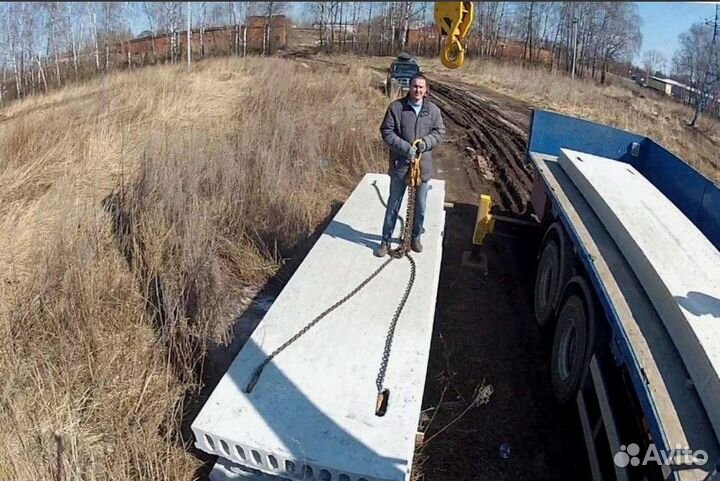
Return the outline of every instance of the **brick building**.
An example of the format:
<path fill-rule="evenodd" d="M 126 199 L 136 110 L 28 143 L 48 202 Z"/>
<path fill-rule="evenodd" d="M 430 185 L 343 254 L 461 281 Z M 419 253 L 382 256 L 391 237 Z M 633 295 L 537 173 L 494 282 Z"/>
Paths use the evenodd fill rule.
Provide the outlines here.
<path fill-rule="evenodd" d="M 285 15 L 275 15 L 268 24 L 265 17 L 257 16 L 248 17 L 245 25 L 210 27 L 204 29 L 202 36 L 199 29 L 193 30 L 191 34 L 192 51 L 193 57 L 225 55 L 242 52 L 244 47 L 244 41 L 247 41 L 246 51 L 255 53 L 263 51 L 264 40 L 268 42 L 267 49 L 268 53 L 287 46 L 290 21 Z M 128 64 L 128 53 L 134 65 L 142 65 L 166 60 L 170 58 L 172 35 L 165 33 L 153 37 L 149 35 L 116 44 L 116 61 L 119 65 Z M 187 53 L 187 31 L 177 32 L 177 38 L 180 56 L 184 59 Z"/>

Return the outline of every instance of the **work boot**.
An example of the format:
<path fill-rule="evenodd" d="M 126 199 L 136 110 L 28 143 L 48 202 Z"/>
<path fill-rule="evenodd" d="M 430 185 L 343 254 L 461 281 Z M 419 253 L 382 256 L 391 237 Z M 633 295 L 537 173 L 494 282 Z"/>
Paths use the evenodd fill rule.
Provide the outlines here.
<path fill-rule="evenodd" d="M 421 253 L 423 249 L 423 247 L 421 243 L 419 238 L 415 239 L 414 237 L 411 241 L 411 248 L 414 252 Z"/>
<path fill-rule="evenodd" d="M 374 251 L 374 255 L 377 257 L 383 257 L 387 255 L 388 253 L 388 246 L 385 242 L 381 243 L 379 248 Z"/>

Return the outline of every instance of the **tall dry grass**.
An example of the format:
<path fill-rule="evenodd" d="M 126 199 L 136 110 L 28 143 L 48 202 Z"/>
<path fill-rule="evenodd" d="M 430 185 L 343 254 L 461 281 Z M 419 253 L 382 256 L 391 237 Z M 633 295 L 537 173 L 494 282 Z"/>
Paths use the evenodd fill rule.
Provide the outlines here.
<path fill-rule="evenodd" d="M 630 88 L 618 81 L 603 86 L 589 79 L 572 79 L 562 74 L 548 72 L 545 68 L 527 67 L 485 59 L 472 59 L 459 69 L 452 71 L 444 68 L 437 59 L 421 59 L 422 68 L 429 72 L 472 84 L 480 85 L 526 102 L 533 107 L 549 109 L 638 133 L 652 138 L 715 181 L 720 181 L 720 120 L 703 116 L 698 129 L 687 128 L 687 124 L 692 118 L 693 112 L 691 107 L 660 96 L 647 89 Z"/>
<path fill-rule="evenodd" d="M 60 467 L 66 479 L 192 479 L 198 464 L 180 430 L 190 408 L 183 400 L 200 387 L 202 364 L 208 342 L 220 342 L 245 300 L 243 287 L 263 284 L 330 213 L 331 202 L 344 199 L 364 172 L 382 170 L 384 153 L 376 131 L 387 103 L 364 70 L 354 67 L 329 68 L 317 73 L 298 63 L 276 59 L 225 59 L 195 65 L 189 75 L 180 67 L 165 66 L 114 75 L 49 95 L 29 98 L 0 111 L 0 334 L 5 341 L 0 353 L 0 422 L 5 428 L 0 456 L 0 479 L 55 479 Z"/>

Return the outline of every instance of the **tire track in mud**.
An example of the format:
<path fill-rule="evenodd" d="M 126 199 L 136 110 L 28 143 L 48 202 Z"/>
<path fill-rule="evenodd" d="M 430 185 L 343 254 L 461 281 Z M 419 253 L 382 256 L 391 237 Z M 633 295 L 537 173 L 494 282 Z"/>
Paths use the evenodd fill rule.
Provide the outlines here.
<path fill-rule="evenodd" d="M 525 129 L 513 123 L 492 103 L 463 88 L 454 87 L 444 82 L 431 80 L 431 97 L 441 109 L 445 117 L 454 122 L 465 130 L 470 144 L 476 153 L 476 160 L 473 164 L 481 176 L 492 184 L 502 209 L 517 214 L 527 214 L 533 180 L 531 171 L 524 161 L 527 135 Z"/>

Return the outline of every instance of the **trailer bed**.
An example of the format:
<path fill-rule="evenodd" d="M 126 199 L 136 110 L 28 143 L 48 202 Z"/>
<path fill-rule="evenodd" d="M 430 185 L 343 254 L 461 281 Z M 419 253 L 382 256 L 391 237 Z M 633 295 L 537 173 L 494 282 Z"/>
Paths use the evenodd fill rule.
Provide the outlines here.
<path fill-rule="evenodd" d="M 660 451 L 679 447 L 706 451 L 710 460 L 703 466 L 676 466 L 666 477 L 685 480 L 702 480 L 711 470 L 720 453 L 720 449 L 709 420 L 697 393 L 686 385 L 690 377 L 668 333 L 636 276 L 602 223 L 558 163 L 557 157 L 531 152 L 529 157 L 544 182 L 553 205 L 578 249 L 578 253 L 597 291 L 616 338 L 626 341 L 617 343 L 622 360 L 626 363 L 647 418 L 654 443 Z"/>

